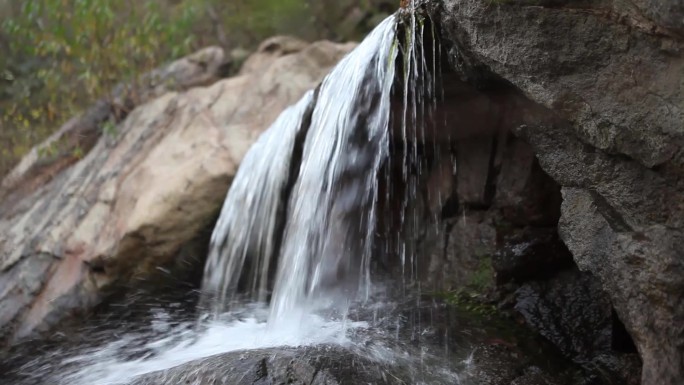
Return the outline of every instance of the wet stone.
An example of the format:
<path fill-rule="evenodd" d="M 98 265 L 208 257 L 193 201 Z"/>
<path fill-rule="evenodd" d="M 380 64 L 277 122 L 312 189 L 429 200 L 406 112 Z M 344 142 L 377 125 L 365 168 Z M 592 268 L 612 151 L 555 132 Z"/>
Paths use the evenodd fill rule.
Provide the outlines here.
<path fill-rule="evenodd" d="M 329 346 L 307 348 L 277 348 L 232 352 L 194 361 L 171 369 L 144 375 L 133 381 L 131 385 L 154 385 L 177 384 L 210 385 L 275 385 L 279 384 L 308 385 L 331 385 L 364 383 L 384 385 L 403 384 L 400 379 L 389 374 L 389 367 L 361 357 L 341 348 Z"/>
<path fill-rule="evenodd" d="M 509 281 L 522 282 L 547 277 L 564 268 L 573 266 L 572 256 L 559 238 L 556 227 L 526 228 L 508 236 L 505 240 L 504 246 L 497 250 L 492 259 L 492 266 L 495 271 L 497 283 L 501 284 Z"/>
<path fill-rule="evenodd" d="M 612 310 L 610 302 L 597 280 L 590 274 L 571 269 L 558 274 L 554 280 L 524 283 L 516 292 L 517 298 L 516 310 L 521 313 L 529 325 L 554 344 L 567 356 L 579 359 L 590 358 L 596 351 L 607 351 L 611 349 L 612 327 Z"/>

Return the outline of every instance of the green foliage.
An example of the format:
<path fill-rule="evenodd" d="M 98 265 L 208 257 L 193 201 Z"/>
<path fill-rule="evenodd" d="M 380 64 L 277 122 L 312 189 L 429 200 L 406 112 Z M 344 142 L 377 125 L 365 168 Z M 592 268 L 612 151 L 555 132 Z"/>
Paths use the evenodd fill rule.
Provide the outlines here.
<path fill-rule="evenodd" d="M 492 315 L 496 313 L 498 309 L 489 301 L 488 296 L 494 287 L 494 271 L 490 256 L 486 255 L 481 255 L 479 266 L 471 273 L 465 285 L 457 290 L 444 292 L 433 292 L 425 293 L 425 295 L 443 300 L 448 304 L 453 305 L 466 310 L 483 315 Z"/>
<path fill-rule="evenodd" d="M 353 28 L 338 28 L 352 8 L 366 12 L 385 2 L 378 0 L 345 0 L 341 1 L 305 0 L 100 0 L 0 0 L 0 144 L 0 178 L 34 145 L 44 139 L 69 118 L 82 111 L 96 99 L 109 97 L 109 93 L 116 84 L 133 84 L 146 72 L 203 46 L 217 44 L 229 50 L 235 48 L 251 49 L 264 39 L 275 34 L 293 34 L 309 39 L 328 38 L 338 40 L 361 37 L 371 25 L 367 21 L 352 20 Z M 111 135 L 113 128 L 104 127 Z"/>
<path fill-rule="evenodd" d="M 0 56 L 0 65 L 3 83 L 0 89 L 0 140 L 7 144 L 0 154 L 0 175 L 4 174 L 11 165 L 33 145 L 51 133 L 64 121 L 80 111 L 95 99 L 108 97 L 107 93 L 119 82 L 134 83 L 141 74 L 157 66 L 165 60 L 185 54 L 193 48 L 191 29 L 200 14 L 194 4 L 180 4 L 174 7 L 164 7 L 159 0 L 119 1 L 79 0 L 25 0 L 3 9 L 8 15 L 0 26 L 0 34 L 7 42 L 3 50 L 9 54 Z"/>
<path fill-rule="evenodd" d="M 494 270 L 492 266 L 491 257 L 487 256 L 481 257 L 480 263 L 477 269 L 473 273 L 470 277 L 467 287 L 469 287 L 476 291 L 481 293 L 484 292 L 492 287 L 494 282 Z"/>

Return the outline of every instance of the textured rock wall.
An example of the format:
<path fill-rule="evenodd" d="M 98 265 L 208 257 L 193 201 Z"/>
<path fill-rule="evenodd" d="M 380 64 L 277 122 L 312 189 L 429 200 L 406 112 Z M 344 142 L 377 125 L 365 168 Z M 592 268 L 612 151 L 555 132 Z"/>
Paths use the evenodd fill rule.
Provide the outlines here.
<path fill-rule="evenodd" d="M 514 124 L 518 135 L 531 144 L 542 168 L 562 187 L 563 200 L 559 231 L 580 269 L 597 276 L 633 339 L 643 360 L 642 384 L 647 385 L 680 384 L 684 376 L 684 104 L 684 11 L 682 2 L 528 1 L 445 0 L 436 10 L 452 65 L 466 81 L 476 85 L 488 80 L 507 83 L 520 92 Z"/>

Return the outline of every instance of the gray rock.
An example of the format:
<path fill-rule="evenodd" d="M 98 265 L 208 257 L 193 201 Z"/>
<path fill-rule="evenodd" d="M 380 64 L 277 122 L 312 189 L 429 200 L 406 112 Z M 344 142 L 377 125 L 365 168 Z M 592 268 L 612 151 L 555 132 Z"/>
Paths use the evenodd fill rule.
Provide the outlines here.
<path fill-rule="evenodd" d="M 516 291 L 517 303 L 514 308 L 523 315 L 528 323 L 542 335 L 555 344 L 566 356 L 587 358 L 592 356 L 597 351 L 607 351 L 611 349 L 611 336 L 612 326 L 610 301 L 602 291 L 597 281 L 589 274 L 570 270 L 562 273 L 557 277 L 548 281 L 530 282 L 523 285 Z"/>
<path fill-rule="evenodd" d="M 605 382 L 610 383 L 610 379 L 613 379 L 612 383 L 618 383 L 628 385 L 639 385 L 641 376 L 641 362 L 637 354 L 631 353 L 625 353 L 623 354 L 600 354 L 592 358 L 590 362 L 585 365 L 589 368 L 584 375 L 584 382 L 579 382 L 583 384 L 589 384 Z"/>
<path fill-rule="evenodd" d="M 441 23 L 447 39 L 458 44 L 460 52 L 451 52 L 452 56 L 462 55 L 467 57 L 462 64 L 477 62 L 513 84 L 532 100 L 555 111 L 570 122 L 576 135 L 597 148 L 613 153 L 625 154 L 650 167 L 673 159 L 681 152 L 684 112 L 682 101 L 682 39 L 675 36 L 654 33 L 648 25 L 636 23 L 618 3 L 612 10 L 610 5 L 586 5 L 581 10 L 566 1 L 546 7 L 543 1 L 537 5 L 513 1 L 493 2 L 482 0 L 451 0 L 444 2 Z"/>
<path fill-rule="evenodd" d="M 510 281 L 514 281 L 520 283 L 535 279 L 543 279 L 552 276 L 558 271 L 573 265 L 572 256 L 557 235 L 557 229 L 552 227 L 538 228 L 530 227 L 514 233 L 507 237 L 502 247 L 497 250 L 492 259 L 492 266 L 496 274 L 497 283 L 501 284 Z"/>
<path fill-rule="evenodd" d="M 468 363 L 468 367 L 464 374 L 465 383 L 481 385 L 554 385 L 565 384 L 559 375 L 551 376 L 540 368 L 531 364 L 530 359 L 517 349 L 513 347 L 500 344 L 492 344 L 488 345 L 482 345 L 475 348 Z"/>
<path fill-rule="evenodd" d="M 367 359 L 343 348 L 332 346 L 319 346 L 308 348 L 277 348 L 232 352 L 194 361 L 171 369 L 144 375 L 133 381 L 131 385 L 155 385 L 178 384 L 207 385 L 279 385 L 283 384 L 304 385 L 329 385 L 362 384 L 395 385 L 411 383 L 410 376 L 405 368 Z M 438 385 L 444 382 L 433 382 Z"/>
<path fill-rule="evenodd" d="M 684 103 L 684 39 L 681 31 L 684 13 L 681 2 L 613 2 L 525 1 L 447 0 L 437 7 L 436 17 L 441 25 L 444 39 L 450 46 L 448 55 L 455 69 L 470 83 L 483 85 L 487 80 L 514 87 L 527 101 L 515 98 L 508 100 L 518 115 L 510 120 L 521 127 L 516 132 L 532 145 L 542 167 L 563 189 L 562 215 L 559 226 L 560 234 L 581 270 L 590 272 L 598 278 L 635 343 L 643 360 L 642 384 L 647 385 L 676 385 L 684 378 L 684 203 Z"/>
<path fill-rule="evenodd" d="M 658 224 L 626 230 L 618 226 L 609 214 L 601 214 L 605 210 L 609 210 L 601 199 L 587 190 L 569 188 L 564 190 L 563 216 L 560 225 L 561 235 L 573 253 L 580 268 L 593 272 L 600 277 L 605 288 L 609 292 L 619 314 L 638 347 L 644 364 L 643 379 L 645 384 L 653 383 L 674 384 L 681 380 L 684 369 L 684 308 L 683 304 L 684 282 L 684 265 L 682 248 L 684 244 L 684 237 L 681 231 Z"/>
<path fill-rule="evenodd" d="M 472 211 L 464 214 L 459 218 L 452 219 L 450 230 L 447 236 L 446 246 L 444 250 L 435 250 L 429 268 L 429 283 L 436 286 L 442 290 L 456 290 L 469 286 L 482 291 L 493 286 L 494 277 L 491 268 L 491 258 L 496 250 L 496 231 L 493 218 L 493 213 L 485 211 Z"/>

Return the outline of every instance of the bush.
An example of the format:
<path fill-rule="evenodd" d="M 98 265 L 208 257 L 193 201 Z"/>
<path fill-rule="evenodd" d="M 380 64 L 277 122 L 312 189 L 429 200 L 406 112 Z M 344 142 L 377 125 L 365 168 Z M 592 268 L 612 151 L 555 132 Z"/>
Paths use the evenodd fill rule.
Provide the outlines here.
<path fill-rule="evenodd" d="M 48 135 L 64 121 L 97 98 L 106 97 L 107 91 L 121 81 L 135 81 L 136 76 L 158 65 L 161 61 L 187 53 L 193 46 L 191 28 L 198 18 L 198 9 L 192 4 L 173 7 L 162 7 L 162 2 L 154 0 L 137 1 L 135 7 L 129 7 L 129 2 L 90 0 L 26 0 L 17 8 L 9 10 L 9 17 L 5 17 L 1 27 L 7 43 L 5 49 L 9 54 L 0 59 L 4 86 L 0 93 L 2 142 L 9 144 L 1 150 L 0 176 L 34 144 Z"/>
<path fill-rule="evenodd" d="M 166 62 L 184 55 L 202 46 L 218 44 L 226 48 L 251 48 L 270 35 L 285 33 L 310 38 L 356 38 L 360 34 L 341 36 L 331 27 L 340 21 L 340 14 L 351 7 L 372 8 L 377 0 L 322 1 L 316 0 L 144 0 L 111 1 L 92 0 L 0 0 L 0 107 L 0 178 L 34 145 L 49 135 L 67 119 L 79 112 L 99 98 L 106 98 L 109 91 L 118 83 L 135 83 L 140 75 Z"/>

